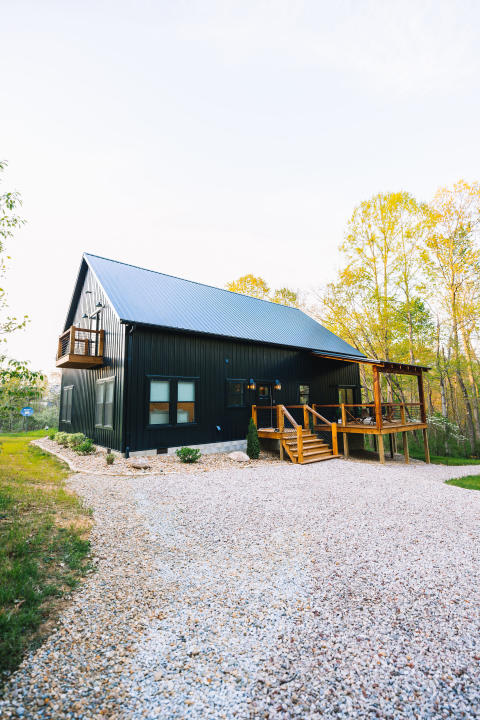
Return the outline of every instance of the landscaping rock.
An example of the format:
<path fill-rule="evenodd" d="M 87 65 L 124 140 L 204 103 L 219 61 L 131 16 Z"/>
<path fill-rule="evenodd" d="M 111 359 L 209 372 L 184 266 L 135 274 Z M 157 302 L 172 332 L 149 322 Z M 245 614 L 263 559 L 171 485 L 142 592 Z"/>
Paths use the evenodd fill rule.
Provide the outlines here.
<path fill-rule="evenodd" d="M 152 466 L 148 463 L 148 461 L 143 458 L 139 457 L 140 458 L 134 458 L 129 460 L 129 464 L 132 468 L 139 469 L 148 469 Z"/>
<path fill-rule="evenodd" d="M 238 462 L 249 462 L 250 460 L 249 456 L 245 453 L 241 451 L 236 451 L 229 453 L 228 456 L 231 460 Z"/>

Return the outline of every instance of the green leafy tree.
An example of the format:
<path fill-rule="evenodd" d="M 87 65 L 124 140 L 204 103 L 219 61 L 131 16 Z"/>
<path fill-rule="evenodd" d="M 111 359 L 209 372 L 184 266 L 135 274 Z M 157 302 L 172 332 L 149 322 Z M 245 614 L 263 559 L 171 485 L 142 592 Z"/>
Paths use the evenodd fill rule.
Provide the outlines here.
<path fill-rule="evenodd" d="M 13 238 L 15 231 L 19 229 L 26 221 L 17 214 L 17 210 L 22 204 L 22 200 L 20 194 L 15 192 L 5 192 L 0 194 L 0 283 L 6 275 L 7 262 L 10 258 L 6 253 L 7 242 Z M 27 316 L 19 320 L 16 318 L 8 315 L 8 307 L 5 289 L 0 286 L 0 339 L 6 340 L 6 335 L 17 330 L 24 328 L 28 320 Z M 0 179 L 7 166 L 7 161 L 0 161 Z"/>

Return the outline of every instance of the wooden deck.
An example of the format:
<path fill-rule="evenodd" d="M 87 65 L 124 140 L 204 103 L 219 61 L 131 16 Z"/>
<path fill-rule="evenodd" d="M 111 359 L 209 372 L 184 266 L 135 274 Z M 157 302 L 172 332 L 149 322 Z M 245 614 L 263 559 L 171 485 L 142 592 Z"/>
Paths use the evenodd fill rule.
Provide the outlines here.
<path fill-rule="evenodd" d="M 262 410 L 275 411 L 276 426 L 258 427 L 258 434 L 260 438 L 279 440 L 281 458 L 286 453 L 292 461 L 302 464 L 338 456 L 338 433 L 342 433 L 344 457 L 349 458 L 348 434 L 373 435 L 380 462 L 385 463 L 384 437 L 389 435 L 390 451 L 393 458 L 396 445 L 395 434 L 402 433 L 404 461 L 409 463 L 408 432 L 421 431 L 423 435 L 426 463 L 430 461 L 425 410 L 421 403 L 363 403 L 363 404 L 295 405 L 262 406 Z M 296 422 L 288 410 L 302 410 L 302 424 Z M 254 405 L 252 409 L 252 416 L 256 425 L 260 408 Z M 326 433 L 331 434 L 331 448 L 322 438 Z M 330 420 L 320 413 L 320 408 L 334 419 Z M 420 419 L 412 416 L 416 413 L 420 414 Z M 291 427 L 285 426 L 286 420 Z M 342 417 L 337 419 L 338 413 Z"/>

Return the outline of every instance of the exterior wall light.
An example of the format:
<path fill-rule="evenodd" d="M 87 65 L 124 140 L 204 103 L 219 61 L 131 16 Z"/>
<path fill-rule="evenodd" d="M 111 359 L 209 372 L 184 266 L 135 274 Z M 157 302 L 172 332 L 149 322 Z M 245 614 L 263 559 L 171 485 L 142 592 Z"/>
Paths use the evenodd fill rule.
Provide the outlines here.
<path fill-rule="evenodd" d="M 82 319 L 85 319 L 89 317 L 87 313 L 85 313 L 82 315 Z"/>
<path fill-rule="evenodd" d="M 276 390 L 281 390 L 282 388 L 282 386 L 280 380 L 276 379 L 275 381 L 274 388 Z"/>
<path fill-rule="evenodd" d="M 102 308 L 103 306 L 101 302 L 99 302 L 101 301 L 97 302 L 96 307 L 97 308 Z"/>
<path fill-rule="evenodd" d="M 252 378 L 251 377 L 247 385 L 247 389 L 251 390 L 255 390 L 256 388 L 256 384 L 254 379 Z"/>

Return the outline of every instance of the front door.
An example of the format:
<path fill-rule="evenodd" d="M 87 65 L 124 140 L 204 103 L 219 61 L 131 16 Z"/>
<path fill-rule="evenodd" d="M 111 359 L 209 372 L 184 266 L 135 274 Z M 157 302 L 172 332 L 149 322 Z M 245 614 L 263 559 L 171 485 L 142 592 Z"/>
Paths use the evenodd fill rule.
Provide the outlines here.
<path fill-rule="evenodd" d="M 275 412 L 273 409 L 273 383 L 258 383 L 256 393 L 257 414 L 258 422 L 258 427 L 267 428 L 271 428 L 275 427 Z"/>
<path fill-rule="evenodd" d="M 256 404 L 260 406 L 269 406 L 273 404 L 273 385 L 269 383 L 259 383 L 257 386 Z"/>

